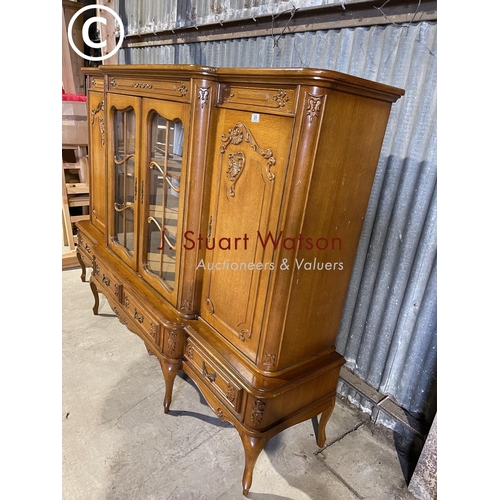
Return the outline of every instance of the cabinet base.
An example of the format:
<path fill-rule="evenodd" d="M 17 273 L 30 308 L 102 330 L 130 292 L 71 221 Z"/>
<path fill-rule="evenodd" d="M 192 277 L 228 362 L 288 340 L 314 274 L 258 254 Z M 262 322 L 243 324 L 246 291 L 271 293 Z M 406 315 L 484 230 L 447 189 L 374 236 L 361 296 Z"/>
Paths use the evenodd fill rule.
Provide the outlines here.
<path fill-rule="evenodd" d="M 251 364 L 246 364 L 237 356 L 231 355 L 230 348 L 224 342 L 216 343 L 216 334 L 196 320 L 185 320 L 177 314 L 173 308 L 157 310 L 152 306 L 145 289 L 141 291 L 141 284 L 130 282 L 126 272 L 121 270 L 118 262 L 110 261 L 105 247 L 98 243 L 78 249 L 80 263 L 92 261 L 92 273 L 88 281 L 94 298 L 93 312 L 96 316 L 99 311 L 100 294 L 104 295 L 121 323 L 143 340 L 149 354 L 156 356 L 160 364 L 165 383 L 164 412 L 169 413 L 175 379 L 181 369 L 193 380 L 213 412 L 223 421 L 231 423 L 236 429 L 241 439 L 245 458 L 242 482 L 243 495 L 247 495 L 251 487 L 254 468 L 260 453 L 270 439 L 282 431 L 296 424 L 319 416 L 316 432 L 317 446 L 323 447 L 326 440 L 326 425 L 333 411 L 339 374 L 344 359 L 336 353 L 325 355 L 315 361 L 291 371 L 281 377 L 269 377 L 252 369 Z"/>

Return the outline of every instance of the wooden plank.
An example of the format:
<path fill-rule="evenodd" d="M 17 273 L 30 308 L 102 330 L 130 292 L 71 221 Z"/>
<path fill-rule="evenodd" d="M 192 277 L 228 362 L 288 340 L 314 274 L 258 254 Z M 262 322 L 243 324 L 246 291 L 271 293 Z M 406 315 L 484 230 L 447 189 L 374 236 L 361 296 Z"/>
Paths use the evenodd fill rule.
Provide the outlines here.
<path fill-rule="evenodd" d="M 74 51 L 69 44 L 67 31 L 69 23 L 72 17 L 77 11 L 85 6 L 83 3 L 63 0 L 62 5 L 62 10 L 63 14 L 62 18 L 63 36 L 63 87 L 66 93 L 71 94 L 85 94 L 85 78 L 81 70 L 84 65 L 84 59 Z M 83 15 L 80 15 L 76 20 L 73 26 L 72 33 L 73 42 L 82 53 L 84 52 L 84 44 L 82 35 Z M 68 72 L 66 79 L 71 78 L 70 87 L 66 87 L 64 79 L 64 71 Z"/>
<path fill-rule="evenodd" d="M 72 251 L 67 253 L 62 254 L 62 269 L 68 269 L 80 267 L 80 264 L 76 256 L 76 251 Z"/>
<path fill-rule="evenodd" d="M 66 237 L 64 240 L 70 246 L 72 246 L 73 238 L 71 219 L 69 208 L 69 202 L 67 194 L 64 169 L 62 169 L 62 205 L 63 221 Z"/>
<path fill-rule="evenodd" d="M 88 206 L 89 204 L 89 196 L 79 195 L 80 196 L 75 196 L 68 198 L 68 206 L 71 207 L 77 207 Z"/>
<path fill-rule="evenodd" d="M 68 41 L 67 28 L 67 24 L 66 22 L 64 8 L 62 8 L 62 84 L 64 91 L 68 94 L 75 94 L 75 84 L 73 72 L 71 59 L 71 55 L 70 51 L 72 51 Z"/>
<path fill-rule="evenodd" d="M 101 50 L 101 55 L 104 56 L 110 53 L 116 47 L 115 24 L 115 19 L 112 14 L 103 9 L 99 9 L 99 16 L 104 18 L 107 20 L 107 24 L 100 24 L 100 38 L 101 42 L 105 41 L 106 45 Z M 118 64 L 118 55 L 117 53 L 101 62 L 104 65 Z M 114 9 L 114 0 L 99 0 L 98 4 Z"/>
<path fill-rule="evenodd" d="M 68 195 L 90 194 L 89 193 L 89 185 L 86 183 L 67 183 L 66 186 L 66 191 Z M 71 203 L 70 206 L 72 206 Z"/>
<path fill-rule="evenodd" d="M 89 214 L 85 214 L 83 215 L 71 216 L 71 222 L 74 223 L 85 220 L 89 220 Z"/>

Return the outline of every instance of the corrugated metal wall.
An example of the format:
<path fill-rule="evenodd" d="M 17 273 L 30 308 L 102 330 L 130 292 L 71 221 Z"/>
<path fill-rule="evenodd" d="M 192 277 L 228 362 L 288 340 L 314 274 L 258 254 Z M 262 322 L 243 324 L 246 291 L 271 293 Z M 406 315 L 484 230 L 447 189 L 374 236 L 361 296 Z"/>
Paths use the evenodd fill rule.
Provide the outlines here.
<path fill-rule="evenodd" d="M 126 36 L 172 30 L 192 26 L 198 26 L 242 19 L 250 19 L 272 14 L 276 15 L 288 11 L 337 4 L 349 4 L 360 3 L 367 0 L 161 0 L 117 0 L 118 12 L 124 24 Z"/>
<path fill-rule="evenodd" d="M 382 393 L 390 395 L 408 412 L 430 423 L 436 410 L 436 333 L 437 323 L 436 260 L 437 256 L 436 237 L 436 41 L 437 24 L 432 21 L 403 26 L 394 24 L 346 29 L 286 34 L 278 38 L 264 37 L 175 45 L 122 49 L 119 54 L 119 63 L 186 63 L 216 66 L 253 67 L 316 67 L 336 70 L 406 89 L 406 95 L 395 104 L 391 114 L 366 217 L 337 342 L 337 350 L 345 356 L 348 368 Z M 259 2 L 261 9 L 277 1 Z M 293 2 L 310 5 L 315 2 Z"/>

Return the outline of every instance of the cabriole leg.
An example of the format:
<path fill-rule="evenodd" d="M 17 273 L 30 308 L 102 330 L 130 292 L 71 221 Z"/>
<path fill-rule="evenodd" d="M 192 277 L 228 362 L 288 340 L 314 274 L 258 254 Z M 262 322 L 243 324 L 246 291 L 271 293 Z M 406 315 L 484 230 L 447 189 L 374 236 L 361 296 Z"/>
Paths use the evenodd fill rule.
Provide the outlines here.
<path fill-rule="evenodd" d="M 319 421 L 316 439 L 318 447 L 324 447 L 326 440 L 326 425 L 334 409 L 335 401 L 333 401 L 329 407 L 325 409 L 322 413 Z"/>
<path fill-rule="evenodd" d="M 81 267 L 82 271 L 82 273 L 80 277 L 82 282 L 86 282 L 86 266 L 80 253 L 78 252 L 77 251 L 76 256 L 78 261 Z"/>
<path fill-rule="evenodd" d="M 243 495 L 247 496 L 252 483 L 253 472 L 256 461 L 260 453 L 264 447 L 268 439 L 264 437 L 249 436 L 242 431 L 241 430 L 240 435 L 244 447 L 245 457 L 245 467 L 242 481 L 243 491 Z"/>
<path fill-rule="evenodd" d="M 167 362 L 161 359 L 160 362 L 165 382 L 164 410 L 165 413 L 168 413 L 170 404 L 172 399 L 172 395 L 174 382 L 175 378 L 177 375 L 181 366 L 181 362 Z"/>
<path fill-rule="evenodd" d="M 99 296 L 96 285 L 91 281 L 90 283 L 90 287 L 93 295 L 94 297 L 95 302 L 92 311 L 93 309 L 93 314 L 96 315 L 98 314 L 99 302 Z"/>

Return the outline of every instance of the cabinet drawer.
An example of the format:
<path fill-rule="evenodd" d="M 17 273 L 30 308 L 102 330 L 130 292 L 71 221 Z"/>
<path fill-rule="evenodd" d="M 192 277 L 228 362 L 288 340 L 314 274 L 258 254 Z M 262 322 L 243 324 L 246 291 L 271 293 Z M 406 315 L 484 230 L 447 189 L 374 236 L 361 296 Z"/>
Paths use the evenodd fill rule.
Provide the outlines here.
<path fill-rule="evenodd" d="M 294 114 L 296 105 L 296 88 L 269 88 L 235 85 L 221 84 L 219 87 L 218 104 L 223 107 L 237 109 L 260 110 L 263 112 L 276 112 L 282 114 L 290 115 Z"/>
<path fill-rule="evenodd" d="M 190 80 L 183 81 L 181 80 L 161 80 L 120 77 L 112 77 L 110 76 L 108 80 L 108 91 L 112 92 L 154 97 L 165 97 L 176 100 L 188 102 L 190 99 Z"/>
<path fill-rule="evenodd" d="M 210 384 L 215 390 L 236 412 L 240 411 L 242 395 L 242 389 L 225 371 L 216 364 L 208 359 L 207 354 L 199 347 L 193 343 L 191 339 L 188 339 L 185 351 L 186 361 L 192 369 L 200 373 Z"/>
<path fill-rule="evenodd" d="M 124 289 L 123 294 L 123 301 L 122 301 L 124 308 L 137 327 L 152 340 L 153 340 L 159 348 L 161 345 L 161 323 L 144 305 L 140 299 L 139 299 L 127 289 Z"/>
<path fill-rule="evenodd" d="M 102 264 L 99 260 L 95 259 L 93 263 L 93 271 L 92 273 L 95 279 L 100 285 L 102 289 L 110 291 L 118 302 L 121 302 L 122 299 L 123 287 L 119 279 L 117 279 L 115 275 L 104 266 Z"/>
<path fill-rule="evenodd" d="M 93 244 L 87 237 L 83 235 L 81 231 L 78 231 L 78 249 L 80 253 L 84 258 L 88 256 L 91 262 L 93 257 L 93 253 L 92 250 Z"/>

